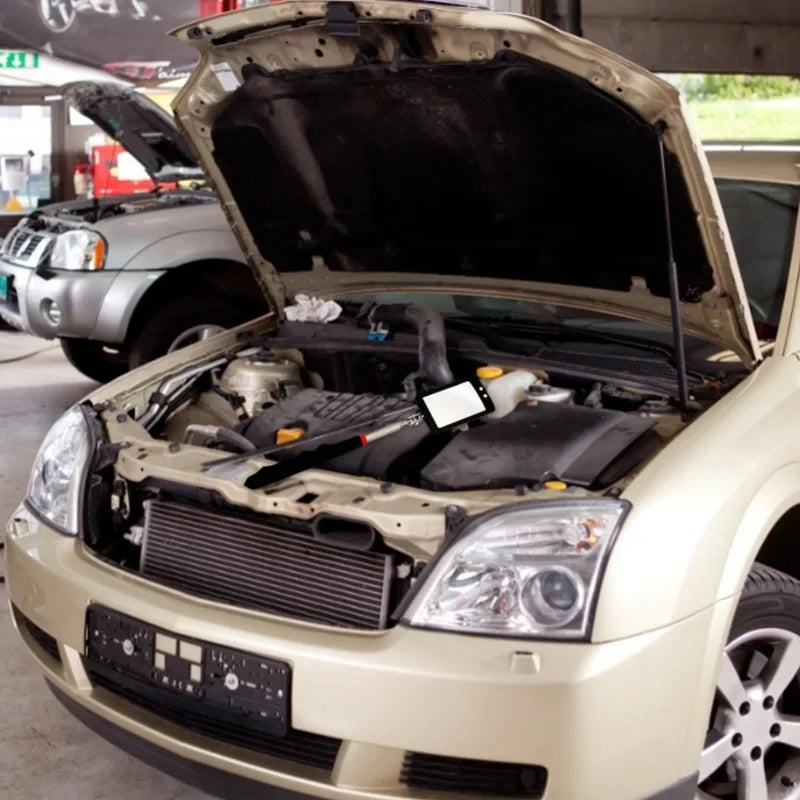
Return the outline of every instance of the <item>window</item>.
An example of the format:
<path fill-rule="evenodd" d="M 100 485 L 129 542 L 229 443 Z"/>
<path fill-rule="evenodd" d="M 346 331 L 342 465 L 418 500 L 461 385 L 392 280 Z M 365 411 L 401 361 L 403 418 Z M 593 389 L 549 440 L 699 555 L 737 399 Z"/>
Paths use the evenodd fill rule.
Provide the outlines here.
<path fill-rule="evenodd" d="M 800 194 L 800 188 L 792 185 L 740 180 L 717 180 L 717 186 L 755 322 L 777 327 L 785 293 L 793 246 Z"/>

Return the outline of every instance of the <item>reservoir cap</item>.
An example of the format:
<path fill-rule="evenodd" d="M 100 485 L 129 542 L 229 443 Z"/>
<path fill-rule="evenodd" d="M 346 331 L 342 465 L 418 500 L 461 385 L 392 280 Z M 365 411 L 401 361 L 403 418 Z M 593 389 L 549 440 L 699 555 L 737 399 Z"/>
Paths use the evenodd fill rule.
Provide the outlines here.
<path fill-rule="evenodd" d="M 500 366 L 487 365 L 476 368 L 476 376 L 482 380 L 490 380 L 498 378 L 503 375 L 503 370 Z"/>

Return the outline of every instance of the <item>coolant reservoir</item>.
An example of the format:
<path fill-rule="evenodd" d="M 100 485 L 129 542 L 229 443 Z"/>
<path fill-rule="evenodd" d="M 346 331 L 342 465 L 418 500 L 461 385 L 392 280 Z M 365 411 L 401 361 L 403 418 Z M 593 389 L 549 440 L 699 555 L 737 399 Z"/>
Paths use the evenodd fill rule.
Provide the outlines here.
<path fill-rule="evenodd" d="M 488 418 L 500 418 L 506 416 L 519 405 L 527 400 L 529 387 L 539 383 L 539 379 L 534 373 L 524 370 L 515 370 L 503 374 L 501 370 L 499 376 L 496 367 L 483 367 L 478 369 L 477 375 L 485 387 L 495 407 L 494 411 L 487 415 Z"/>

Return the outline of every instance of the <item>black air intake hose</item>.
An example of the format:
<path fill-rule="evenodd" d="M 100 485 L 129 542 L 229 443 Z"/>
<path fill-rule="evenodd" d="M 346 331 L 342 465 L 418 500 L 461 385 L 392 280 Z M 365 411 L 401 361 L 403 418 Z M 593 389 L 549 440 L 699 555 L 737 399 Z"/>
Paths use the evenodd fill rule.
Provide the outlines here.
<path fill-rule="evenodd" d="M 454 382 L 454 378 L 448 362 L 444 320 L 440 312 L 432 308 L 414 304 L 405 306 L 393 305 L 380 305 L 373 310 L 371 317 L 376 321 L 387 323 L 391 327 L 396 327 L 403 320 L 413 325 L 417 329 L 419 341 L 418 374 L 430 388 L 442 387 Z"/>

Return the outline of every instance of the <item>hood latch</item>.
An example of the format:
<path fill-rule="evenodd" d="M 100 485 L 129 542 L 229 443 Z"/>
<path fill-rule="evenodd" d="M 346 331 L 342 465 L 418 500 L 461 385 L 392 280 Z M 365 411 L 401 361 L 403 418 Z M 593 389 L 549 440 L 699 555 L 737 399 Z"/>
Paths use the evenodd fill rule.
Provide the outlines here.
<path fill-rule="evenodd" d="M 326 24 L 328 33 L 333 36 L 344 37 L 360 37 L 358 18 L 353 2 L 331 2 L 327 4 L 326 17 Z"/>

